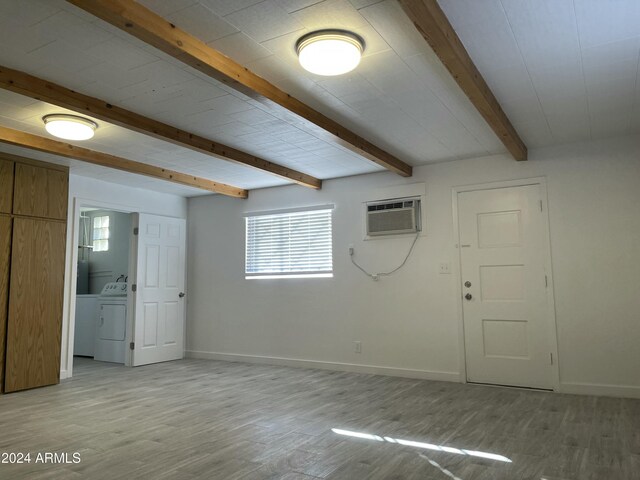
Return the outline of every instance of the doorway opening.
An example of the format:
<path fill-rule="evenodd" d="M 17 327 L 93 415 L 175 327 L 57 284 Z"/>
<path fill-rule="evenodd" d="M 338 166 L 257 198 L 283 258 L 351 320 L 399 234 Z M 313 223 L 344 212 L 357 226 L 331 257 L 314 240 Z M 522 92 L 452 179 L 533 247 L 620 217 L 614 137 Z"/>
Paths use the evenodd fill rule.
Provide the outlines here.
<path fill-rule="evenodd" d="M 68 333 L 65 338 L 67 351 L 65 379 L 73 376 L 74 365 L 81 365 L 84 372 L 122 366 L 129 367 L 180 359 L 184 357 L 186 254 L 186 222 L 184 218 L 168 217 L 142 213 L 134 207 L 75 199 L 73 233 L 69 238 L 74 252 L 70 269 L 71 279 Z"/>
<path fill-rule="evenodd" d="M 81 207 L 78 226 L 78 252 L 75 306 L 75 321 L 73 351 L 74 355 L 74 363 L 85 363 L 90 360 L 125 365 L 127 350 L 127 333 L 130 327 L 131 318 L 129 306 L 130 298 L 129 278 L 131 269 L 131 251 L 132 213 L 96 207 Z"/>

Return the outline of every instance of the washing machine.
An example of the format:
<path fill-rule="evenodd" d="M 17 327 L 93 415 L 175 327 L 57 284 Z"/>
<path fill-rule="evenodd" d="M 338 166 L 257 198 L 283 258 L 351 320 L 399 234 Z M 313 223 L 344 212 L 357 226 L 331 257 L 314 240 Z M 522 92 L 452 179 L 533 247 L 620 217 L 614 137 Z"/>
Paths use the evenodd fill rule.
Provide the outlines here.
<path fill-rule="evenodd" d="M 127 325 L 127 282 L 110 282 L 104 286 L 98 299 L 98 313 L 97 318 L 94 354 L 94 360 L 124 364 L 126 348 L 125 344 Z"/>

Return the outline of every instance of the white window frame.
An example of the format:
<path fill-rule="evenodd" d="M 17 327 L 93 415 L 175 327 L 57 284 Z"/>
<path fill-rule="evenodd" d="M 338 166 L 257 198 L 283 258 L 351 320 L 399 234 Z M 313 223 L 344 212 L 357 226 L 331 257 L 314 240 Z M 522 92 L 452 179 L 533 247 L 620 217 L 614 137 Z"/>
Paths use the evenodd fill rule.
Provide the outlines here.
<path fill-rule="evenodd" d="M 287 209 L 245 213 L 245 279 L 277 279 L 310 278 L 333 278 L 333 216 L 334 204 Z M 255 249 L 255 243 L 250 240 L 251 228 L 256 228 L 255 224 L 251 225 L 253 219 L 261 218 L 266 222 L 271 217 L 276 219 L 301 217 L 306 214 L 319 214 L 329 212 L 328 232 L 323 232 L 326 241 L 326 235 L 328 234 L 329 247 L 328 258 L 324 258 L 326 267 L 328 261 L 329 268 L 313 269 L 296 268 L 290 263 L 291 257 L 271 269 L 266 269 L 259 271 L 250 267 L 250 263 L 255 263 L 256 259 L 250 259 L 252 244 Z M 282 247 L 290 249 L 292 245 L 288 243 Z"/>
<path fill-rule="evenodd" d="M 91 252 L 107 252 L 109 249 L 109 243 L 111 223 L 109 215 L 98 215 L 92 218 L 92 232 L 91 239 L 93 248 Z M 96 227 L 96 220 L 100 220 L 100 226 Z M 102 224 L 105 217 L 107 219 L 106 226 Z"/>

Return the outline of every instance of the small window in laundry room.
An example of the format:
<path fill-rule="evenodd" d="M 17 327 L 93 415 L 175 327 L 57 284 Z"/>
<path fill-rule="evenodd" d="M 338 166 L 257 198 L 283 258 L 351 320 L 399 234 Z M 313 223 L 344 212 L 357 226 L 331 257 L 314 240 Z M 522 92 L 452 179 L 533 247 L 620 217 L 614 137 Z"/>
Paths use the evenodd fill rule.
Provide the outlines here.
<path fill-rule="evenodd" d="M 93 222 L 93 230 L 92 234 L 93 246 L 93 252 L 97 252 L 108 251 L 109 247 L 109 216 L 108 215 L 104 216 L 100 216 L 94 217 Z"/>

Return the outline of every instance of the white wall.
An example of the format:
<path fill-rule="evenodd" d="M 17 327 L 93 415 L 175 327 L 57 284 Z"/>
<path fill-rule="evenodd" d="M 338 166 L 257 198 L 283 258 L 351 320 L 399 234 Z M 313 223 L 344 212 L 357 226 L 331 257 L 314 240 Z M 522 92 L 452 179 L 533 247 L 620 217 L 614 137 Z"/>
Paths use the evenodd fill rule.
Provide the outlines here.
<path fill-rule="evenodd" d="M 640 136 L 535 150 L 527 162 L 516 162 L 507 156 L 496 156 L 417 167 L 413 177 L 406 180 L 390 172 L 326 181 L 321 192 L 294 186 L 253 191 L 246 202 L 215 195 L 189 199 L 188 317 L 187 348 L 192 356 L 292 363 L 282 359 L 305 360 L 298 364 L 319 366 L 453 380 L 459 379 L 459 321 L 456 276 L 438 274 L 438 263 L 455 261 L 452 212 L 452 186 L 543 176 L 547 178 L 561 386 L 562 391 L 640 396 L 640 192 Z M 331 279 L 244 280 L 244 212 L 335 202 L 334 231 L 335 276 Z M 410 243 L 409 238 L 362 242 L 361 200 L 375 199 L 381 187 L 425 182 L 426 186 L 426 236 L 420 238 L 408 265 L 394 276 L 373 283 L 349 263 L 348 244 L 355 244 L 357 257 L 371 269 L 382 270 L 394 266 L 402 259 Z M 353 340 L 362 341 L 362 354 L 353 353 Z"/>
<path fill-rule="evenodd" d="M 72 375 L 73 359 L 72 347 L 73 323 L 69 320 L 75 317 L 75 290 L 76 282 L 74 265 L 77 259 L 77 254 L 79 219 L 77 215 L 81 206 L 90 207 L 101 207 L 112 210 L 127 212 L 140 212 L 182 218 L 186 218 L 187 212 L 187 200 L 182 197 L 134 188 L 81 176 L 70 175 L 69 182 L 69 197 L 67 231 L 65 280 L 63 312 L 61 366 L 61 378 L 66 378 Z"/>

